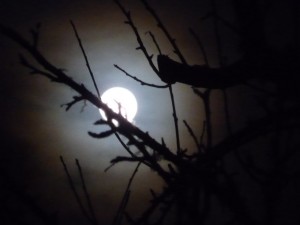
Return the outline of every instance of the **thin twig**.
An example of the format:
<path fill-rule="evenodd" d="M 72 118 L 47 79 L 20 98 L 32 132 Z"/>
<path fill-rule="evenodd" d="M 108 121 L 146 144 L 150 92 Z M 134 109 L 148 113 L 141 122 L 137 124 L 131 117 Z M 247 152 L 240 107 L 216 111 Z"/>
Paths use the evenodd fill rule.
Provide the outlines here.
<path fill-rule="evenodd" d="M 246 144 L 253 140 L 254 140 L 262 135 L 266 135 L 269 133 L 274 132 L 276 121 L 279 115 L 273 116 L 275 115 L 268 115 L 254 121 L 246 127 L 236 132 L 219 143 L 213 147 L 213 151 L 210 152 L 200 159 L 200 163 L 203 162 L 203 163 L 208 162 L 213 162 L 217 159 L 221 158 L 226 154 L 233 151 Z M 300 112 L 300 107 L 298 106 L 296 107 L 292 107 L 285 111 L 280 114 L 280 118 L 284 118 L 282 122 L 287 122 L 287 118 L 289 119 L 298 117 Z M 281 129 L 284 130 L 300 130 L 300 124 L 297 122 L 289 124 L 282 124 Z"/>
<path fill-rule="evenodd" d="M 98 96 L 100 99 L 100 94 L 95 80 L 94 75 L 92 71 L 86 54 L 80 38 L 76 28 L 72 20 L 70 22 L 75 34 L 77 40 L 83 55 L 86 63 L 86 65 L 90 74 L 95 88 Z"/>
<path fill-rule="evenodd" d="M 175 103 L 172 87 L 172 85 L 168 85 L 171 99 L 172 106 L 173 112 L 173 116 L 175 128 L 176 138 L 177 154 L 179 154 L 181 150 L 180 145 L 180 139 L 178 125 L 178 119 L 176 111 Z"/>
<path fill-rule="evenodd" d="M 158 88 L 166 88 L 169 86 L 167 85 L 158 85 L 147 83 L 143 81 L 132 75 L 131 75 L 126 71 L 120 67 L 118 65 L 114 64 L 114 67 L 118 69 L 123 72 L 126 76 L 130 77 L 138 82 L 142 83 L 141 84 L 141 85 L 153 87 Z"/>
<path fill-rule="evenodd" d="M 130 12 L 126 10 L 122 4 L 121 4 L 119 0 L 115 0 L 115 2 L 119 7 L 125 16 L 126 16 L 127 20 L 127 21 L 124 22 L 129 25 L 132 29 L 136 37 L 137 41 L 139 45 L 140 46 L 135 49 L 140 50 L 142 50 L 145 56 L 148 61 L 149 64 L 153 71 L 157 74 L 159 73 L 158 69 L 157 69 L 152 60 L 153 55 L 149 55 L 148 51 L 147 50 L 144 45 L 140 35 L 137 29 L 132 20 Z"/>
<path fill-rule="evenodd" d="M 248 83 L 250 82 L 244 81 L 246 82 L 242 82 L 242 84 L 250 88 L 263 93 L 270 96 L 271 97 L 275 97 L 276 95 L 277 94 L 271 91 L 268 91 L 268 90 L 258 87 L 255 85 Z"/>
<path fill-rule="evenodd" d="M 191 34 L 195 39 L 197 43 L 200 48 L 201 52 L 203 55 L 205 65 L 209 66 L 208 57 L 202 42 L 199 37 L 193 30 L 191 27 L 189 30 Z"/>
<path fill-rule="evenodd" d="M 135 176 L 136 175 L 141 164 L 141 162 L 140 161 L 137 165 L 130 178 L 126 188 L 122 200 L 118 209 L 115 217 L 114 218 L 113 225 L 117 225 L 121 224 L 122 217 L 129 199 L 130 189 L 131 186 Z"/>
<path fill-rule="evenodd" d="M 30 69 L 31 69 L 30 75 L 31 74 L 39 74 L 45 76 L 50 79 L 50 80 L 54 82 L 59 82 L 57 83 L 61 82 L 58 78 L 53 75 L 52 74 L 45 71 L 43 71 L 37 68 L 28 62 L 22 54 L 19 55 L 20 62 L 22 65 Z"/>
<path fill-rule="evenodd" d="M 145 33 L 148 34 L 151 36 L 151 37 L 160 55 L 162 54 L 161 50 L 158 43 L 157 42 L 155 37 L 151 31 Z"/>
<path fill-rule="evenodd" d="M 206 130 L 206 121 L 203 121 L 202 130 L 200 137 L 200 140 L 199 144 L 200 148 L 199 151 L 200 151 L 202 147 L 204 152 L 206 150 L 203 148 L 204 146 L 203 141 L 204 143 L 204 137 Z"/>
<path fill-rule="evenodd" d="M 66 106 L 66 109 L 64 110 L 68 111 L 72 106 L 78 102 L 85 100 L 82 96 L 73 96 L 73 101 L 72 101 L 68 103 L 62 104 L 61 107 Z"/>
<path fill-rule="evenodd" d="M 223 57 L 222 46 L 221 38 L 220 36 L 218 22 L 216 3 L 215 0 L 211 0 L 212 6 L 213 13 L 212 11 L 213 19 L 213 26 L 215 34 L 216 40 L 217 51 L 218 53 L 219 63 L 221 67 L 224 65 Z"/>
<path fill-rule="evenodd" d="M 159 225 L 164 224 L 164 221 L 166 217 L 171 209 L 175 201 L 175 198 L 172 199 L 165 203 L 165 206 L 161 208 L 161 214 L 159 218 L 154 224 L 155 225 Z"/>
<path fill-rule="evenodd" d="M 171 187 L 166 187 L 168 188 L 164 189 L 162 193 L 154 198 L 151 202 L 152 203 L 150 207 L 144 212 L 140 218 L 138 218 L 135 224 L 148 224 L 147 221 L 149 218 L 153 213 L 160 205 L 164 203 L 165 200 L 169 197 L 173 195 L 174 191 Z"/>
<path fill-rule="evenodd" d="M 159 17 L 155 11 L 149 4 L 146 0 L 141 0 L 145 7 L 149 12 L 155 19 L 157 22 L 158 27 L 162 29 L 163 32 L 166 36 L 169 41 L 173 47 L 174 48 L 174 52 L 179 58 L 183 64 L 187 64 L 187 63 L 181 52 L 176 43 L 175 39 L 173 38 L 172 37 L 169 32 L 164 25 Z"/>
<path fill-rule="evenodd" d="M 33 45 L 36 49 L 38 46 L 38 44 L 40 32 L 41 24 L 39 23 L 37 23 L 34 29 L 30 29 L 30 32 L 32 36 L 33 40 Z"/>
<path fill-rule="evenodd" d="M 132 152 L 128 146 L 126 145 L 117 132 L 116 132 L 114 133 L 116 137 L 121 144 L 124 148 L 131 156 L 133 158 L 137 157 Z M 113 167 L 116 163 L 117 162 L 112 162 L 110 166 L 109 166 L 103 171 L 106 172 Z M 148 165 L 149 167 L 151 166 L 149 165 Z"/>
<path fill-rule="evenodd" d="M 224 106 L 225 116 L 227 128 L 228 134 L 230 135 L 232 134 L 231 123 L 229 110 L 229 106 L 226 90 L 224 89 L 222 89 L 222 91 L 224 99 Z"/>
<path fill-rule="evenodd" d="M 127 135 L 129 136 L 126 136 L 131 144 L 137 147 L 138 150 L 142 153 L 145 158 L 146 159 L 142 162 L 145 164 L 150 166 L 149 167 L 155 171 L 164 179 L 166 183 L 170 183 L 171 179 L 171 175 L 167 172 L 164 169 L 158 162 L 156 158 L 147 151 L 145 143 L 141 142 L 131 135 Z M 147 164 L 144 162 L 149 162 L 149 164 Z"/>
<path fill-rule="evenodd" d="M 263 185 L 263 181 L 259 179 L 259 177 L 255 175 L 256 174 L 252 171 L 250 166 L 245 163 L 240 154 L 237 148 L 236 150 L 235 148 L 234 153 L 234 154 L 237 160 L 240 164 L 241 166 L 244 170 L 249 176 L 253 180 L 257 183 L 261 185 Z"/>
<path fill-rule="evenodd" d="M 78 193 L 77 192 L 74 183 L 70 174 L 66 165 L 62 156 L 60 156 L 60 159 L 62 164 L 64 168 L 65 173 L 67 176 L 70 187 L 73 193 L 78 204 L 83 215 L 93 224 L 93 220 L 91 218 L 88 214 L 82 203 Z"/>
<path fill-rule="evenodd" d="M 87 202 L 88 207 L 92 218 L 94 222 L 94 224 L 98 224 L 97 219 L 95 215 L 94 208 L 93 208 L 89 194 L 89 192 L 87 190 L 84 178 L 80 164 L 78 159 L 75 159 L 76 163 L 79 173 L 81 181 L 83 191 L 85 195 Z"/>
<path fill-rule="evenodd" d="M 210 97 L 211 89 L 206 89 L 203 93 L 198 90 L 195 88 L 193 88 L 194 93 L 198 95 L 202 100 L 204 104 L 205 120 L 205 126 L 206 124 L 204 131 L 206 131 L 207 137 L 206 149 L 210 149 L 212 145 L 212 127 L 211 120 L 210 101 Z M 204 138 L 203 137 L 201 133 L 201 139 Z M 201 144 L 202 140 L 200 142 Z"/>
<path fill-rule="evenodd" d="M 198 141 L 194 132 L 185 119 L 184 121 L 183 119 L 183 122 L 185 125 L 189 133 L 193 139 L 198 149 L 200 149 L 200 146 Z"/>
<path fill-rule="evenodd" d="M 207 89 L 204 93 L 204 99 L 203 97 L 204 107 L 206 122 L 206 127 L 207 141 L 206 145 L 207 149 L 210 149 L 212 146 L 212 129 L 211 116 L 210 101 L 210 97 L 211 89 Z"/>
<path fill-rule="evenodd" d="M 125 161 L 128 162 L 143 162 L 147 159 L 144 157 L 130 157 L 122 156 L 118 156 L 110 161 L 112 162 L 110 163 L 116 163 Z"/>
<path fill-rule="evenodd" d="M 208 17 L 213 16 L 221 22 L 228 28 L 235 32 L 236 34 L 241 35 L 241 31 L 235 26 L 231 23 L 217 14 L 213 14 L 213 12 L 212 12 L 208 14 L 207 13 Z"/>
<path fill-rule="evenodd" d="M 118 140 L 124 148 L 130 155 L 132 157 L 128 157 L 128 160 L 127 161 L 141 161 L 143 164 L 147 165 L 149 168 L 153 168 L 150 162 L 145 161 L 147 160 L 142 160 L 142 162 L 141 159 L 141 158 L 136 156 L 130 149 L 123 141 L 117 132 L 115 132 L 115 136 L 116 136 Z M 115 159 L 111 161 L 111 165 L 107 167 L 104 171 L 106 172 L 111 168 L 117 163 L 121 161 L 120 159 L 119 161 Z"/>
<path fill-rule="evenodd" d="M 116 132 L 114 133 L 116 137 L 121 144 L 128 153 L 133 157 L 135 157 L 134 152 L 133 154 L 129 147 L 125 144 L 117 132 Z"/>

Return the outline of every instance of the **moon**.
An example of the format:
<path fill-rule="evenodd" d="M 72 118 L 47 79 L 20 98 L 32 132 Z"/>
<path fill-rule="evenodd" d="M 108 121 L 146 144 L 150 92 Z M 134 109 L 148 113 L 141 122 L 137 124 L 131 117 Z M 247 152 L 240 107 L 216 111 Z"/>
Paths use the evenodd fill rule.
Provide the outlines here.
<path fill-rule="evenodd" d="M 127 89 L 122 87 L 112 87 L 104 92 L 101 96 L 101 99 L 103 103 L 107 104 L 108 107 L 114 111 L 114 112 L 119 113 L 130 122 L 133 122 L 133 120 L 137 112 L 138 108 L 137 100 L 136 99 L 133 93 Z M 107 120 L 105 113 L 102 109 L 99 109 L 101 115 L 104 120 Z M 113 122 L 117 127 L 117 121 L 113 121 Z"/>

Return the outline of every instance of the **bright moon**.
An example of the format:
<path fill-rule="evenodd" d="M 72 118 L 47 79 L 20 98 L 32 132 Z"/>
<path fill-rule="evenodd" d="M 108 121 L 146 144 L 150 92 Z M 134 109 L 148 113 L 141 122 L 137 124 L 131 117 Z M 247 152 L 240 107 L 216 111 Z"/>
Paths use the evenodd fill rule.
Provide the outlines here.
<path fill-rule="evenodd" d="M 137 112 L 137 102 L 135 96 L 127 89 L 120 87 L 114 87 L 107 90 L 102 94 L 101 99 L 103 103 L 107 104 L 108 107 L 112 109 L 115 113 L 119 113 L 130 122 L 133 122 L 133 120 Z M 108 120 L 103 110 L 99 109 L 101 115 L 104 120 Z"/>

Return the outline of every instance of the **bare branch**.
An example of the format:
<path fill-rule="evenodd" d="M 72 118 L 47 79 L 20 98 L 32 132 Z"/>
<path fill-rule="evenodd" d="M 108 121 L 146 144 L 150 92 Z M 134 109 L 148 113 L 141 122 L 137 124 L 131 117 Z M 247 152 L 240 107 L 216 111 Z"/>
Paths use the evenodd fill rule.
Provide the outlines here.
<path fill-rule="evenodd" d="M 113 130 L 107 130 L 109 131 L 105 131 L 97 134 L 97 133 L 92 132 L 88 132 L 89 135 L 94 138 L 104 138 L 108 137 L 116 132 Z"/>
<path fill-rule="evenodd" d="M 105 120 L 101 119 L 97 120 L 95 123 L 94 121 L 94 125 L 109 125 L 109 122 Z"/>
<path fill-rule="evenodd" d="M 161 50 L 158 43 L 157 42 L 155 37 L 151 31 L 149 31 L 145 33 L 148 34 L 151 36 L 151 37 L 160 55 L 162 54 Z"/>
<path fill-rule="evenodd" d="M 241 166 L 244 170 L 249 176 L 252 179 L 257 183 L 261 185 L 263 185 L 264 184 L 262 180 L 263 179 L 261 179 L 253 172 L 256 172 L 251 170 L 251 166 L 247 165 L 242 158 L 238 150 L 236 148 L 234 151 L 234 154 L 237 160 L 240 164 Z"/>
<path fill-rule="evenodd" d="M 198 150 L 200 149 L 200 146 L 195 134 L 192 129 L 186 121 L 187 120 L 183 120 L 183 122 L 187 128 L 189 133 L 193 139 L 196 145 Z"/>
<path fill-rule="evenodd" d="M 76 159 L 76 163 L 79 173 L 80 177 L 83 190 L 84 193 L 86 198 L 89 210 L 91 215 L 91 219 L 93 220 L 95 225 L 97 225 L 98 224 L 97 219 L 95 215 L 94 209 L 92 205 L 89 193 L 87 190 L 84 178 L 80 164 L 78 159 Z"/>
<path fill-rule="evenodd" d="M 133 157 L 135 157 L 135 156 L 131 151 L 129 148 L 123 141 L 120 137 L 116 131 L 115 134 L 115 135 L 121 144 L 128 153 Z"/>
<path fill-rule="evenodd" d="M 50 79 L 51 81 L 56 82 L 61 82 L 60 80 L 53 75 L 45 71 L 43 71 L 34 66 L 27 61 L 24 56 L 20 54 L 19 56 L 20 60 L 20 63 L 24 66 L 30 69 L 31 69 L 31 74 L 39 74 L 44 76 Z"/>
<path fill-rule="evenodd" d="M 173 86 L 169 85 L 169 90 L 171 99 L 173 114 L 174 123 L 175 127 L 176 141 L 177 150 L 177 154 L 179 154 L 181 150 L 180 144 L 180 140 L 178 124 L 178 119 L 176 110 L 174 97 L 172 87 Z"/>
<path fill-rule="evenodd" d="M 207 139 L 206 148 L 209 149 L 210 149 L 212 145 L 212 130 L 211 117 L 210 100 L 210 96 L 212 89 L 206 89 L 203 93 L 195 88 L 193 88 L 194 93 L 198 95 L 202 100 L 204 104 L 205 120 L 205 127 L 203 124 L 203 132 L 201 135 L 200 142 L 200 146 L 201 146 L 203 142 L 204 132 L 206 131 L 207 136 L 206 141 Z"/>
<path fill-rule="evenodd" d="M 199 37 L 193 30 L 192 28 L 189 28 L 189 30 L 191 34 L 195 39 L 198 45 L 199 46 L 202 53 L 203 54 L 204 62 L 206 66 L 209 66 L 208 57 L 202 42 Z"/>
<path fill-rule="evenodd" d="M 81 96 L 73 96 L 73 98 L 74 100 L 68 103 L 60 105 L 62 106 L 60 107 L 66 106 L 66 111 L 68 111 L 72 106 L 78 102 L 82 101 L 83 100 L 85 99 Z"/>
<path fill-rule="evenodd" d="M 148 61 L 149 64 L 155 73 L 158 74 L 159 72 L 156 67 L 153 63 L 152 59 L 153 55 L 149 55 L 149 54 L 143 43 L 143 42 L 137 29 L 132 20 L 130 12 L 126 10 L 122 4 L 121 4 L 119 0 L 115 0 L 114 2 L 118 5 L 121 10 L 126 17 L 127 19 L 128 20 L 124 22 L 129 25 L 132 29 L 137 39 L 137 41 L 139 45 L 140 46 L 135 49 L 139 50 L 143 50 L 142 51 Z"/>
<path fill-rule="evenodd" d="M 290 124 L 287 122 L 292 118 L 296 118 L 299 116 L 300 110 L 299 106 L 295 106 L 297 107 L 292 107 L 286 110 L 279 115 L 268 115 L 254 121 L 246 127 L 234 133 L 215 146 L 214 146 L 212 150 L 199 160 L 204 163 L 207 162 L 212 162 L 217 159 L 220 158 L 229 152 L 231 152 L 249 142 L 261 136 L 261 135 L 265 135 L 276 130 L 276 126 L 278 122 L 278 117 L 283 118 L 279 127 L 283 130 L 296 130 L 300 129 L 300 124 L 294 121 Z"/>
<path fill-rule="evenodd" d="M 115 164 L 119 162 L 125 162 L 123 161 L 130 162 L 142 162 L 146 160 L 145 157 L 136 157 L 138 156 L 133 157 L 117 156 L 117 157 L 111 160 L 110 162 L 113 164 Z"/>
<path fill-rule="evenodd" d="M 118 69 L 123 72 L 126 76 L 130 77 L 138 82 L 140 82 L 140 84 L 144 86 L 148 86 L 158 88 L 166 88 L 169 86 L 167 85 L 158 85 L 147 83 L 130 74 L 120 67 L 118 65 L 114 64 L 114 67 Z"/>
<path fill-rule="evenodd" d="M 222 91 L 224 98 L 224 108 L 226 121 L 227 129 L 230 136 L 232 134 L 231 121 L 229 110 L 229 104 L 226 91 L 225 89 L 222 89 Z"/>
<path fill-rule="evenodd" d="M 199 150 L 204 147 L 204 142 L 203 144 L 204 140 L 204 136 L 206 132 L 206 121 L 203 121 L 202 130 L 202 132 L 200 136 L 200 140 L 199 144 L 200 148 Z M 205 151 L 205 149 L 202 150 Z"/>
<path fill-rule="evenodd" d="M 129 196 L 131 191 L 130 190 L 131 186 L 136 174 L 137 174 L 139 168 L 141 164 L 141 162 L 139 162 L 136 167 L 131 176 L 129 180 L 124 194 L 120 205 L 117 211 L 116 215 L 112 224 L 115 225 L 121 225 L 122 218 L 126 208 L 127 202 L 128 204 Z"/>
<path fill-rule="evenodd" d="M 164 189 L 162 193 L 159 195 L 155 196 L 151 202 L 152 203 L 150 207 L 146 210 L 140 218 L 139 217 L 135 223 L 136 224 L 148 224 L 147 222 L 152 214 L 166 199 L 173 195 L 173 192 L 171 187 L 167 187 L 169 188 Z M 143 223 L 144 222 L 146 223 Z"/>
<path fill-rule="evenodd" d="M 191 66 L 177 62 L 171 59 L 165 55 L 158 55 L 157 60 L 160 73 L 158 75 L 162 81 L 169 84 L 173 84 L 177 82 L 182 83 L 196 87 L 204 88 L 217 89 L 223 89 L 243 84 L 246 81 L 253 79 L 270 80 L 271 82 L 273 78 L 267 75 L 276 70 L 275 67 L 270 68 L 265 68 L 252 65 L 248 62 L 246 60 L 242 59 L 231 65 L 220 68 L 210 68 L 205 65 L 195 65 Z M 264 70 L 267 73 L 263 73 Z"/>
<path fill-rule="evenodd" d="M 212 8 L 213 12 L 213 26 L 216 39 L 217 52 L 218 52 L 219 63 L 221 67 L 224 66 L 223 54 L 223 50 L 222 45 L 220 33 L 218 22 L 217 16 L 215 15 L 219 15 L 217 13 L 217 9 L 215 0 L 211 0 Z"/>
<path fill-rule="evenodd" d="M 92 223 L 93 224 L 94 222 L 89 215 L 86 210 L 79 196 L 79 195 L 76 190 L 74 183 L 70 174 L 66 165 L 62 156 L 60 156 L 60 159 L 62 164 L 64 168 L 65 173 L 67 176 L 68 181 L 71 189 L 79 206 L 82 213 L 84 217 L 86 217 L 88 221 Z"/>
<path fill-rule="evenodd" d="M 180 60 L 183 64 L 187 64 L 187 63 L 180 50 L 178 47 L 174 38 L 172 38 L 169 32 L 164 25 L 159 17 L 155 11 L 149 4 L 146 0 L 141 0 L 145 7 L 149 12 L 155 19 L 157 22 L 158 27 L 162 29 L 163 33 L 164 33 L 169 41 L 173 47 L 174 49 L 174 53 L 178 56 Z"/>
<path fill-rule="evenodd" d="M 41 24 L 39 23 L 37 23 L 34 29 L 30 29 L 30 32 L 32 36 L 33 40 L 33 45 L 36 49 L 38 45 L 39 36 L 40 28 L 41 28 Z"/>
<path fill-rule="evenodd" d="M 97 93 L 98 97 L 100 97 L 100 94 L 95 80 L 94 75 L 92 71 L 86 54 L 80 38 L 76 28 L 74 24 L 71 19 L 71 21 L 70 22 L 73 29 L 79 45 L 85 60 L 86 64 L 87 67 L 93 82 L 95 88 Z"/>

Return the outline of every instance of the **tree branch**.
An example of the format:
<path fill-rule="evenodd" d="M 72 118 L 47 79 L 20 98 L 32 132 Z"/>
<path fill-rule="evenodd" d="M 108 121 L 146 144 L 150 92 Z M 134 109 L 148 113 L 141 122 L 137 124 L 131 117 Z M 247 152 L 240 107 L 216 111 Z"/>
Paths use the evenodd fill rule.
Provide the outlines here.
<path fill-rule="evenodd" d="M 178 56 L 180 60 L 183 64 L 187 64 L 187 63 L 180 50 L 178 47 L 174 38 L 172 38 L 169 32 L 164 25 L 155 11 L 149 4 L 146 0 L 141 0 L 145 7 L 149 12 L 155 19 L 157 22 L 157 26 L 162 29 L 163 32 L 166 36 L 169 41 L 173 47 L 174 49 L 174 53 Z"/>
<path fill-rule="evenodd" d="M 74 105 L 78 102 L 82 101 L 83 100 L 85 99 L 81 96 L 73 96 L 73 98 L 74 100 L 68 103 L 62 104 L 61 107 L 66 106 L 66 111 L 67 111 Z"/>
<path fill-rule="evenodd" d="M 114 67 L 123 72 L 126 76 L 130 77 L 136 81 L 141 83 L 140 84 L 144 86 L 148 86 L 158 88 L 166 88 L 169 86 L 167 85 L 158 85 L 147 83 L 130 74 L 120 67 L 118 65 L 114 64 Z"/>
<path fill-rule="evenodd" d="M 84 178 L 80 164 L 78 159 L 76 159 L 76 163 L 79 173 L 81 181 L 83 191 L 85 195 L 87 202 L 87 206 L 88 204 L 89 211 L 91 215 L 91 219 L 93 220 L 93 224 L 97 225 L 98 223 L 97 219 L 95 215 L 94 209 L 92 205 L 89 193 L 87 190 L 87 189 Z"/>
<path fill-rule="evenodd" d="M 74 32 L 79 45 L 85 60 L 87 68 L 88 68 L 89 73 L 91 77 L 95 88 L 98 96 L 100 99 L 100 94 L 96 83 L 94 75 L 91 68 L 86 54 L 80 38 L 76 28 L 72 20 L 70 22 Z"/>
<path fill-rule="evenodd" d="M 189 125 L 186 120 L 183 120 L 183 122 L 185 125 L 188 131 L 195 143 L 198 150 L 200 149 L 200 146 L 195 134 L 192 129 Z"/>
<path fill-rule="evenodd" d="M 158 43 L 157 42 L 155 37 L 151 31 L 147 31 L 149 32 L 146 32 L 147 35 L 148 33 L 151 37 L 157 49 L 159 54 L 161 55 L 162 53 Z"/>
<path fill-rule="evenodd" d="M 70 187 L 73 193 L 81 211 L 84 217 L 87 218 L 88 221 L 92 223 L 90 224 L 94 224 L 94 222 L 92 218 L 90 217 L 85 208 L 79 196 L 79 195 L 76 190 L 74 183 L 66 165 L 62 156 L 60 156 L 60 159 L 63 166 L 65 172 L 67 176 Z"/>
<path fill-rule="evenodd" d="M 127 21 L 124 22 L 129 25 L 132 29 L 136 37 L 137 41 L 139 45 L 140 46 L 135 49 L 140 50 L 142 50 L 150 66 L 157 75 L 159 72 L 156 67 L 153 63 L 152 59 L 153 55 L 149 55 L 149 54 L 143 43 L 143 42 L 137 29 L 132 20 L 130 12 L 126 10 L 122 4 L 121 4 L 119 0 L 114 0 L 114 1 L 119 7 L 125 16 L 126 16 L 127 20 Z"/>

